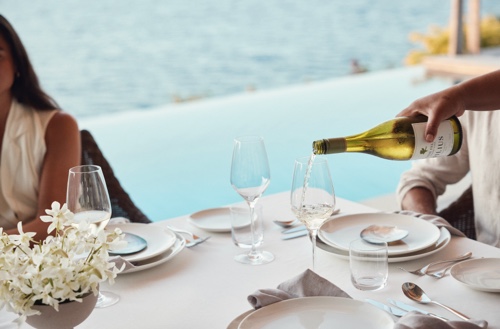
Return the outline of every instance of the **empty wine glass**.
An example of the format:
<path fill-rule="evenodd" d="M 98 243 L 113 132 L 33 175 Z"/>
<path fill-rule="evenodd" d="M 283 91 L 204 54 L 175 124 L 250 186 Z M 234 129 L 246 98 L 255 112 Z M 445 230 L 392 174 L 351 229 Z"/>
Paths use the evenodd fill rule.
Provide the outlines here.
<path fill-rule="evenodd" d="M 108 223 L 111 217 L 111 204 L 101 167 L 94 165 L 82 165 L 70 169 L 69 172 L 67 190 L 67 198 L 66 202 L 69 210 L 74 213 L 75 226 L 82 221 L 88 222 L 91 230 L 95 233 L 103 229 Z M 100 308 L 113 305 L 119 301 L 119 296 L 113 293 L 106 291 L 100 291 L 97 303 L 95 307 Z"/>
<path fill-rule="evenodd" d="M 333 185 L 326 158 L 317 158 L 313 155 L 310 157 L 299 158 L 295 161 L 293 179 L 291 191 L 291 207 L 292 211 L 298 219 L 306 225 L 312 242 L 312 268 L 314 271 L 315 265 L 315 252 L 317 232 L 320 227 L 332 214 L 335 208 L 335 197 Z"/>
<path fill-rule="evenodd" d="M 257 243 L 254 232 L 255 230 L 255 206 L 258 200 L 267 188 L 270 182 L 270 172 L 267 155 L 263 139 L 258 136 L 247 136 L 234 139 L 230 179 L 232 187 L 242 196 L 249 206 L 250 212 L 250 221 L 252 239 L 250 252 L 247 254 L 236 255 L 235 260 L 246 264 L 256 265 L 269 263 L 274 260 L 274 256 L 271 252 L 257 250 Z"/>

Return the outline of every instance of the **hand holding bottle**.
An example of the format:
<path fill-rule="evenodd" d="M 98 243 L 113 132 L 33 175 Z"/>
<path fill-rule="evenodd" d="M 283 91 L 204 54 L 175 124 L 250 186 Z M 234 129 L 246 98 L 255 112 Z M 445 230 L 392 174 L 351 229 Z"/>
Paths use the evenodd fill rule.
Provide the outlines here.
<path fill-rule="evenodd" d="M 461 116 L 465 110 L 482 111 L 490 111 L 500 109 L 500 94 L 497 89 L 500 84 L 500 69 L 480 76 L 465 81 L 437 93 L 422 98 L 415 101 L 396 116 L 415 116 L 423 114 L 428 117 L 428 122 L 425 133 L 427 142 L 433 141 L 436 135 L 440 122 L 453 116 Z"/>
<path fill-rule="evenodd" d="M 437 134 L 438 128 L 441 122 L 455 115 L 460 116 L 465 112 L 465 105 L 462 99 L 461 94 L 460 85 L 455 86 L 436 93 L 432 94 L 416 100 L 410 104 L 407 108 L 400 112 L 397 116 L 410 116 L 425 115 L 428 119 L 425 131 L 425 140 L 428 142 L 432 142 Z"/>

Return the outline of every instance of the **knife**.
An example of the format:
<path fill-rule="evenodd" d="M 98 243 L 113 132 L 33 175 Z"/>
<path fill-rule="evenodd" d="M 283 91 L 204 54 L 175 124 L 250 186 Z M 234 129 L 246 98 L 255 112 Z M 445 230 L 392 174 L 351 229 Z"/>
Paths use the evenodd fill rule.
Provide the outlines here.
<path fill-rule="evenodd" d="M 306 226 L 304 225 L 297 225 L 299 226 L 295 226 L 295 227 L 283 230 L 282 233 L 285 234 L 294 233 L 299 231 L 306 230 Z"/>
<path fill-rule="evenodd" d="M 364 300 L 374 306 L 378 307 L 378 308 L 383 310 L 395 316 L 400 317 L 404 316 L 407 312 L 397 307 L 391 307 L 383 303 L 379 302 L 375 300 L 370 299 L 366 299 Z"/>
<path fill-rule="evenodd" d="M 388 300 L 391 304 L 396 306 L 406 311 L 415 311 L 424 314 L 440 319 L 444 321 L 448 321 L 448 319 L 426 311 L 418 308 L 411 305 L 406 304 L 402 302 L 391 299 L 388 299 Z"/>
<path fill-rule="evenodd" d="M 300 230 L 300 231 L 293 233 L 287 234 L 282 236 L 282 240 L 287 240 L 300 237 L 305 236 L 309 233 L 308 232 L 307 230 Z"/>

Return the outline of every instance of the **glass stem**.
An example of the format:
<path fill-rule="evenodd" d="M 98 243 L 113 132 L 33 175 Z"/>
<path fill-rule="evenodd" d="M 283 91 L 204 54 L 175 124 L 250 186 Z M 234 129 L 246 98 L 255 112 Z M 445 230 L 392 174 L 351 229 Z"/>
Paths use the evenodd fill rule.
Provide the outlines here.
<path fill-rule="evenodd" d="M 255 200 L 248 203 L 250 211 L 250 218 L 251 238 L 251 249 L 249 253 L 249 257 L 252 258 L 257 258 L 258 254 L 256 250 L 255 231 L 256 220 L 255 215 L 255 206 L 257 201 Z"/>
<path fill-rule="evenodd" d="M 309 234 L 312 244 L 312 270 L 315 271 L 315 258 L 316 240 L 318 230 L 316 229 L 311 229 L 309 230 Z"/>

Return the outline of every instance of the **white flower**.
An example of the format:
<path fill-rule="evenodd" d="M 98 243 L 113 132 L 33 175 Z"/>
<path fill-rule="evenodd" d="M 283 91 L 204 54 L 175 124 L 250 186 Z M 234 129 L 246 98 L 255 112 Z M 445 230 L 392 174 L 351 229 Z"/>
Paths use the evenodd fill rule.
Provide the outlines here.
<path fill-rule="evenodd" d="M 81 300 L 81 296 L 89 292 L 97 294 L 99 283 L 105 281 L 113 283 L 116 276 L 124 268 L 118 269 L 113 262 L 109 262 L 108 250 L 122 248 L 126 243 L 123 239 L 123 233 L 118 228 L 111 232 L 101 230 L 94 234 L 87 225 L 76 225 L 73 219 L 74 215 L 67 208 L 65 204 L 61 207 L 58 202 L 53 202 L 51 210 L 46 210 L 47 216 L 41 216 L 42 221 L 50 223 L 48 233 L 55 231 L 55 236 L 48 236 L 43 242 L 36 242 L 33 238 L 35 233 L 23 231 L 21 222 L 18 226 L 19 234 L 8 236 L 0 227 L 0 309 L 4 308 L 20 315 L 16 322 L 21 323 L 29 316 L 38 313 L 30 308 L 36 303 L 41 303 L 53 306 L 57 311 L 59 303 L 66 300 L 75 301 Z"/>

